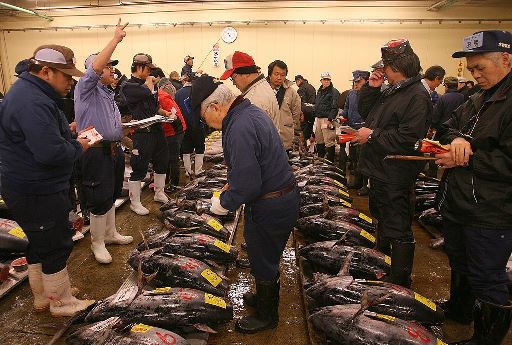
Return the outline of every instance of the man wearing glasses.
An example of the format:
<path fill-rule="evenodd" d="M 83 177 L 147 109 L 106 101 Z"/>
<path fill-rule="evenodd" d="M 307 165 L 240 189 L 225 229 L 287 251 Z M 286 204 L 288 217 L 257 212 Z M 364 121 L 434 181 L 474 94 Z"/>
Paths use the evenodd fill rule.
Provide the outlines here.
<path fill-rule="evenodd" d="M 81 172 L 83 189 L 87 203 L 86 207 L 90 212 L 91 248 L 95 258 L 99 263 L 108 264 L 113 260 L 104 244 L 128 244 L 132 242 L 132 236 L 122 236 L 117 232 L 115 224 L 115 201 L 121 194 L 125 168 L 124 154 L 121 148 L 120 141 L 124 135 L 121 125 L 121 115 L 115 100 L 115 93 L 108 87 L 114 82 L 114 66 L 118 64 L 118 60 L 111 60 L 111 56 L 118 44 L 122 41 L 126 34 L 124 30 L 126 23 L 123 27 L 118 23 L 112 39 L 100 53 L 90 55 L 85 62 L 86 72 L 80 79 L 75 88 L 75 109 L 77 128 L 80 131 L 92 126 L 102 135 L 103 140 L 93 145 L 81 158 Z"/>
<path fill-rule="evenodd" d="M 378 232 L 377 249 L 391 257 L 391 271 L 387 281 L 407 287 L 411 287 L 411 277 L 414 255 L 415 243 L 411 225 L 413 209 L 411 198 L 415 181 L 424 164 L 416 162 L 384 159 L 386 155 L 417 155 L 415 143 L 426 136 L 432 113 L 432 101 L 421 80 L 419 59 L 406 39 L 389 41 L 381 49 L 382 58 L 369 78 L 369 82 L 361 87 L 358 110 L 366 124 L 357 131 L 355 141 L 362 145 L 359 165 L 361 173 L 370 177 L 370 209 L 372 214 L 378 221 Z M 391 87 L 381 91 L 381 87 L 386 77 Z"/>
<path fill-rule="evenodd" d="M 225 161 L 228 169 L 228 185 L 219 195 L 212 198 L 211 212 L 221 215 L 227 214 L 228 210 L 233 211 L 245 204 L 245 217 L 244 234 L 252 274 L 256 281 L 256 292 L 251 298 L 257 311 L 255 314 L 238 320 L 236 324 L 237 330 L 244 333 L 253 333 L 277 327 L 278 321 L 279 293 L 279 262 L 288 239 L 298 217 L 300 198 L 293 173 L 290 168 L 287 156 L 276 129 L 265 113 L 242 96 L 236 97 L 228 87 L 209 76 L 202 76 L 192 85 L 191 100 L 191 108 L 198 112 L 209 126 L 222 131 Z"/>

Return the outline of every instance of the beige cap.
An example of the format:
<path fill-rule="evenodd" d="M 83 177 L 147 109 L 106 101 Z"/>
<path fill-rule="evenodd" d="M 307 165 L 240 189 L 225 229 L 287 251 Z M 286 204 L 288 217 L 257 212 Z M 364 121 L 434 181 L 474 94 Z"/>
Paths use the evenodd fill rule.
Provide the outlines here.
<path fill-rule="evenodd" d="M 77 77 L 81 77 L 84 73 L 76 68 L 75 64 L 76 62 L 73 51 L 69 48 L 64 46 L 58 45 L 54 45 L 50 44 L 41 46 L 36 49 L 31 60 L 37 64 L 54 68 L 68 75 Z"/>

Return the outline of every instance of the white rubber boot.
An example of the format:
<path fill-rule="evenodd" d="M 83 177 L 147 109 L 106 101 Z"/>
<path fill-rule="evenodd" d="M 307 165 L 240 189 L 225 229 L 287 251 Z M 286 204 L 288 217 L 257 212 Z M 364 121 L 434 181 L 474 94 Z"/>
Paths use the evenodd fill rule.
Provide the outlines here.
<path fill-rule="evenodd" d="M 42 279 L 45 293 L 50 302 L 50 311 L 53 316 L 71 316 L 85 309 L 94 303 L 94 300 L 80 300 L 72 296 L 71 291 L 71 286 L 68 273 L 66 266 L 64 269 L 56 273 L 47 275 L 42 273 Z"/>
<path fill-rule="evenodd" d="M 192 166 L 191 159 L 191 155 L 189 154 L 183 154 L 182 159 L 183 157 L 183 162 L 185 170 L 188 176 L 193 176 Z"/>
<path fill-rule="evenodd" d="M 103 215 L 95 215 L 90 212 L 90 222 L 91 244 L 91 249 L 93 253 L 95 258 L 98 262 L 103 264 L 107 264 L 112 262 L 112 258 L 105 246 L 105 239 L 107 218 L 107 214 Z"/>
<path fill-rule="evenodd" d="M 141 181 L 129 181 L 129 189 L 130 205 L 130 209 L 139 215 L 145 215 L 149 214 L 149 210 L 142 205 L 140 201 L 141 187 Z"/>
<path fill-rule="evenodd" d="M 205 154 L 196 154 L 195 157 L 195 167 L 194 165 L 195 175 L 197 176 L 203 173 L 205 171 L 201 168 L 203 167 L 204 155 Z"/>
<path fill-rule="evenodd" d="M 28 264 L 28 272 L 29 284 L 31 288 L 34 298 L 34 310 L 39 313 L 48 309 L 50 305 L 50 300 L 45 296 L 42 278 L 42 263 L 36 264 Z"/>
<path fill-rule="evenodd" d="M 105 244 L 120 244 L 122 245 L 131 243 L 133 240 L 133 236 L 124 236 L 118 233 L 116 229 L 115 218 L 115 205 L 113 205 L 111 209 L 106 214 L 107 218 L 106 225 Z"/>
<path fill-rule="evenodd" d="M 167 203 L 169 200 L 167 196 L 164 191 L 166 174 L 159 174 L 155 173 L 154 176 L 154 193 L 155 191 L 154 199 L 155 201 L 163 203 Z"/>

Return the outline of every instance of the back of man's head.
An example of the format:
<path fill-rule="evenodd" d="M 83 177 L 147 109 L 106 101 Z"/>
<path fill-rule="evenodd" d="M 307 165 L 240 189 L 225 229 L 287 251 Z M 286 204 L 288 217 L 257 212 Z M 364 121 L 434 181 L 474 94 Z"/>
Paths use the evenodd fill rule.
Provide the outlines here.
<path fill-rule="evenodd" d="M 425 79 L 432 81 L 436 79 L 441 80 L 444 78 L 446 72 L 445 71 L 441 66 L 436 65 L 430 67 L 425 71 L 424 76 Z"/>

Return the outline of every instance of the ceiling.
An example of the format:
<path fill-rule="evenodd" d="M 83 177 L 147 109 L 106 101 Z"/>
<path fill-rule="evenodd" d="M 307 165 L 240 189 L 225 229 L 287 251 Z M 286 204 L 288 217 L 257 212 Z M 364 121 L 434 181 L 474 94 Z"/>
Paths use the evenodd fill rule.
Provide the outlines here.
<path fill-rule="evenodd" d="M 217 0 L 0 0 L 2 2 L 38 12 L 44 14 L 51 15 L 51 10 L 64 9 L 102 7 L 117 7 L 130 5 L 186 3 L 217 3 L 221 2 L 254 3 L 275 2 L 275 0 L 252 0 L 248 1 L 226 0 L 221 1 Z M 324 3 L 335 3 L 342 6 L 345 4 L 353 6 L 359 4 L 363 6 L 380 6 L 393 7 L 397 6 L 414 7 L 425 7 L 425 11 L 431 6 L 442 1 L 438 0 L 402 0 L 398 1 L 380 0 L 369 1 L 345 0 L 339 0 L 337 1 L 318 1 Z M 443 5 L 442 3 L 440 7 L 454 5 L 459 6 L 486 7 L 497 7 L 511 4 L 511 0 L 443 0 L 449 4 Z M 0 6 L 0 16 L 15 16 L 22 15 L 20 12 Z M 312 4 L 312 0 L 279 0 L 279 2 L 297 3 L 306 2 Z"/>

